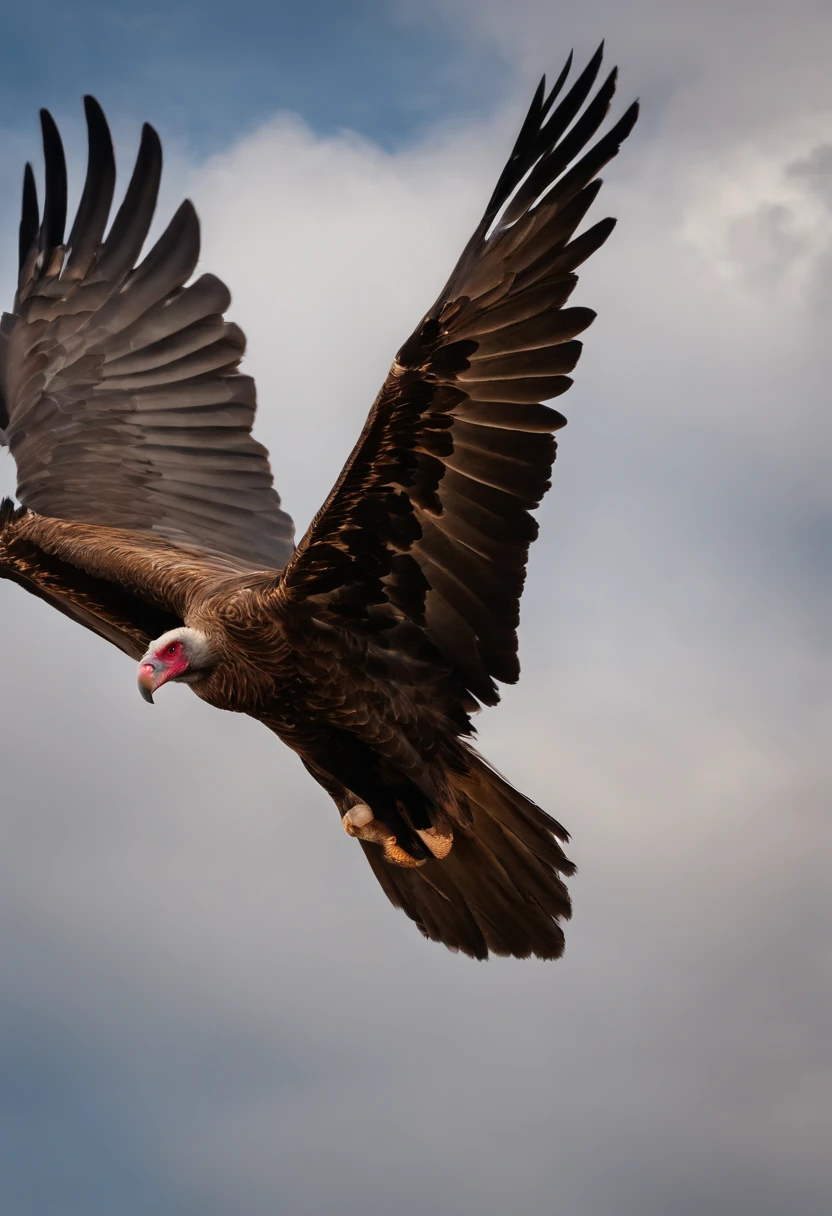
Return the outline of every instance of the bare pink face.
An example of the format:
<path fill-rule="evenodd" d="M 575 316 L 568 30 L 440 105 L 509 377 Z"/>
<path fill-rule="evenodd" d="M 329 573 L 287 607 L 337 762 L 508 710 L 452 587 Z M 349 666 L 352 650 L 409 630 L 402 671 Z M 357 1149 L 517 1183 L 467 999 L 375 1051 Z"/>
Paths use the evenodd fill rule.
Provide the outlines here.
<path fill-rule="evenodd" d="M 170 680 L 180 677 L 188 670 L 190 661 L 183 643 L 179 640 L 169 640 L 150 652 L 145 657 L 139 666 L 138 679 L 140 693 L 148 702 L 153 703 L 153 693 Z"/>

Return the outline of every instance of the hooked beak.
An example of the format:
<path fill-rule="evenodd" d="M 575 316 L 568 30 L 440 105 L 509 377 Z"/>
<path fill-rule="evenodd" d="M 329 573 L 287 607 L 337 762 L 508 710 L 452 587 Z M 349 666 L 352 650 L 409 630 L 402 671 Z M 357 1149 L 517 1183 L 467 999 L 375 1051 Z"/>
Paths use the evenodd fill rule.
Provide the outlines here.
<path fill-rule="evenodd" d="M 138 685 L 141 696 L 149 703 L 153 704 L 153 693 L 163 684 L 170 674 L 166 667 L 160 662 L 151 660 L 142 662 L 139 667 L 138 678 Z"/>

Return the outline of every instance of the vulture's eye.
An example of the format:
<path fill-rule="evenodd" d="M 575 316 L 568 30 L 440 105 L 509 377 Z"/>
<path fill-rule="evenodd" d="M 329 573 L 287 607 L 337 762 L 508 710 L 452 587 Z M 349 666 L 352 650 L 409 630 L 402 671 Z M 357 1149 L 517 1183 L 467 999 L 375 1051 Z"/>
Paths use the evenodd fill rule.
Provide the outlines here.
<path fill-rule="evenodd" d="M 178 653 L 179 647 L 179 643 L 171 643 L 167 648 L 167 654 L 172 657 Z"/>

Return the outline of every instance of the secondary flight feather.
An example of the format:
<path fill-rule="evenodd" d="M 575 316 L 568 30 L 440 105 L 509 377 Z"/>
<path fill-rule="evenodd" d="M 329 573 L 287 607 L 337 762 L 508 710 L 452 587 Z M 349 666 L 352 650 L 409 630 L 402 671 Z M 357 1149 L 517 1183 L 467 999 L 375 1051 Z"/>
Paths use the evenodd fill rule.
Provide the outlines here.
<path fill-rule="evenodd" d="M 17 463 L 19 508 L 7 499 L 0 507 L 0 576 L 15 582 L 137 659 L 139 688 L 148 701 L 165 682 L 184 682 L 211 705 L 255 716 L 292 748 L 334 801 L 346 831 L 358 841 L 386 895 L 430 938 L 471 955 L 560 956 L 569 907 L 565 829 L 497 774 L 472 747 L 472 712 L 499 699 L 497 684 L 518 679 L 517 626 L 528 551 L 538 529 L 531 514 L 548 487 L 562 415 L 545 403 L 567 391 L 593 311 L 568 305 L 579 265 L 605 242 L 615 223 L 605 218 L 576 234 L 601 185 L 598 176 L 637 121 L 635 103 L 599 137 L 615 90 L 615 70 L 596 89 L 601 49 L 567 89 L 572 56 L 550 92 L 542 81 L 484 214 L 442 292 L 400 350 L 338 481 L 299 544 L 274 488 L 266 450 L 252 438 L 255 383 L 238 369 L 246 347 L 243 333 L 225 318 L 231 294 L 213 274 L 190 281 L 199 255 L 199 224 L 191 202 L 183 203 L 154 247 L 139 261 L 154 214 L 163 162 L 159 138 L 146 125 L 128 189 L 107 231 L 115 187 L 115 159 L 108 125 L 96 101 L 85 98 L 90 153 L 84 189 L 69 236 L 66 230 L 67 176 L 61 138 L 49 113 L 41 112 L 46 192 L 42 214 L 30 165 L 24 175 L 18 290 L 0 329 L 0 434 Z"/>

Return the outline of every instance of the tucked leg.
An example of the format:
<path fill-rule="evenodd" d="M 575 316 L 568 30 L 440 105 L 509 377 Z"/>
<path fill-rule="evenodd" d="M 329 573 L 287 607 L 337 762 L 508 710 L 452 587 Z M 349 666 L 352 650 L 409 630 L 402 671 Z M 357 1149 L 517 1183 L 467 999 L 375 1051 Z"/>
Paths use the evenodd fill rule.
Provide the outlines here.
<path fill-rule="evenodd" d="M 348 834 L 365 842 L 380 845 L 384 852 L 385 860 L 392 864 L 414 869 L 424 864 L 424 859 L 420 860 L 414 858 L 398 845 L 396 837 L 392 831 L 373 816 L 371 809 L 364 803 L 356 803 L 345 811 L 342 817 L 343 825 Z"/>

